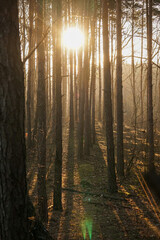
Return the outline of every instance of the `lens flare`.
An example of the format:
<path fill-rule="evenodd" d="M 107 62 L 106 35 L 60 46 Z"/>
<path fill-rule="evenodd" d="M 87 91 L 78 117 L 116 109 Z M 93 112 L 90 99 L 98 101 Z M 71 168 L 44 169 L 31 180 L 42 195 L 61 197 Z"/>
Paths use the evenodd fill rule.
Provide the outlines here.
<path fill-rule="evenodd" d="M 83 237 L 84 240 L 86 239 L 86 227 L 85 222 L 84 220 L 81 224 L 81 226 Z"/>
<path fill-rule="evenodd" d="M 91 240 L 92 238 L 92 230 L 93 222 L 91 218 L 86 218 L 88 219 L 83 220 L 81 224 L 81 226 L 83 237 L 84 240 L 86 239 L 86 234 L 88 231 L 89 239 Z"/>

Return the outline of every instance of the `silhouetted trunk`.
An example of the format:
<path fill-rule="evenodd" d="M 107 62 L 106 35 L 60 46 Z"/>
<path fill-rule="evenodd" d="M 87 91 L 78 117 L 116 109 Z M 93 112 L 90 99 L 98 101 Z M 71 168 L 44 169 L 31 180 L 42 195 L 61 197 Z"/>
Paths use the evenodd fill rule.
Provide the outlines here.
<path fill-rule="evenodd" d="M 73 131 L 74 129 L 74 112 L 73 97 L 73 50 L 70 50 L 70 54 L 69 52 L 70 58 L 70 130 Z"/>
<path fill-rule="evenodd" d="M 142 21 L 141 32 L 142 30 L 141 35 L 141 71 L 140 86 L 140 95 L 141 109 L 141 113 L 140 111 L 141 117 L 141 126 L 143 129 L 143 39 L 144 35 L 143 37 L 144 27 L 144 15 L 143 17 L 144 11 L 144 0 L 143 0 L 142 13 Z"/>
<path fill-rule="evenodd" d="M 135 6 L 134 0 L 132 0 L 132 44 L 131 42 L 132 48 L 132 63 L 131 61 L 132 69 L 132 83 L 133 99 L 133 108 L 134 124 L 135 135 L 134 138 L 134 142 L 136 142 L 136 136 L 137 120 L 137 113 L 136 98 L 136 90 L 135 75 L 135 70 L 134 55 L 134 23 L 135 19 L 134 21 L 135 9 L 134 10 Z"/>
<path fill-rule="evenodd" d="M 56 17 L 56 1 L 52 1 L 52 38 L 53 50 L 52 67 L 52 73 L 53 77 L 52 78 L 52 95 L 53 99 L 52 100 L 52 121 L 53 137 L 53 141 L 55 144 L 55 140 L 56 124 L 56 27 L 55 23 Z"/>
<path fill-rule="evenodd" d="M 22 0 L 23 15 L 23 60 L 25 58 L 25 54 L 26 42 L 26 19 L 25 6 L 24 1 L 26 0 Z M 24 67 L 25 69 L 25 66 Z"/>
<path fill-rule="evenodd" d="M 89 98 L 88 94 L 89 82 L 89 66 L 88 49 L 88 35 L 89 21 L 87 15 L 88 17 L 88 0 L 86 0 L 85 3 L 85 14 L 86 18 L 84 20 L 85 34 L 86 38 L 85 41 L 84 58 L 84 70 L 85 88 L 85 112 L 84 116 L 85 121 L 84 122 L 84 153 L 87 155 L 89 155 L 90 151 L 90 115 L 89 110 L 90 112 L 89 105 Z"/>
<path fill-rule="evenodd" d="M 23 45 L 22 46 L 23 60 L 25 59 L 26 41 L 26 19 L 25 4 L 25 0 L 22 0 L 22 4 L 23 18 L 23 22 L 22 27 L 23 31 L 22 40 Z M 27 85 L 26 70 L 26 66 L 25 62 L 23 67 L 24 75 L 24 79 L 25 91 L 25 95 L 26 97 L 27 89 L 28 86 Z M 26 130 L 27 126 L 27 119 L 25 116 L 25 133 L 27 129 Z M 26 105 L 25 106 L 25 114 L 27 117 L 27 112 Z"/>
<path fill-rule="evenodd" d="M 78 90 L 77 89 L 77 78 L 76 67 L 77 63 L 76 58 L 76 49 L 74 52 L 74 97 L 75 101 L 74 108 L 75 120 L 77 123 L 78 117 L 78 108 L 77 110 L 78 105 L 77 102 L 78 104 L 77 94 Z"/>
<path fill-rule="evenodd" d="M 34 52 L 32 56 L 33 58 L 33 62 L 34 64 L 32 66 L 32 76 L 34 80 L 35 81 L 31 81 L 31 90 L 32 88 L 31 95 L 31 107 L 32 111 L 31 112 L 32 129 L 32 139 L 33 145 L 36 145 L 36 140 L 35 142 L 37 131 L 37 123 L 36 119 L 37 115 L 37 82 L 37 61 L 36 52 Z M 34 48 L 37 43 L 37 19 L 35 19 L 34 22 L 34 27 L 32 35 L 33 46 Z M 36 8 L 36 1 L 34 0 L 33 3 L 33 9 L 36 16 L 37 9 Z"/>
<path fill-rule="evenodd" d="M 83 155 L 83 149 L 84 131 L 84 98 L 85 97 L 84 90 L 84 85 L 85 81 L 82 72 L 82 47 L 81 47 L 78 52 L 78 73 L 79 91 L 79 113 L 78 130 L 78 156 L 80 159 Z M 83 10 L 83 9 L 82 5 L 79 10 L 80 12 L 80 16 L 82 16 Z M 82 17 L 79 20 L 79 24 L 81 28 L 82 26 Z"/>
<path fill-rule="evenodd" d="M 23 67 L 21 60 L 20 51 L 19 31 L 18 14 L 18 1 L 7 0 L 9 1 L 1 1 L 0 6 L 0 27 L 1 31 L 0 42 L 1 55 L 0 60 L 0 240 L 28 240 L 27 225 L 27 192 L 25 159 L 26 161 L 25 146 L 24 107 L 25 101 Z"/>
<path fill-rule="evenodd" d="M 147 7 L 147 11 L 148 15 L 147 20 L 147 42 L 148 60 L 148 65 L 147 84 L 147 121 L 148 139 L 148 162 L 148 172 L 153 172 L 155 171 L 154 160 L 154 143 L 153 124 L 153 108 L 152 85 L 152 0 L 147 1 L 146 3 Z M 149 3 L 149 8 L 148 5 L 148 1 Z"/>
<path fill-rule="evenodd" d="M 115 110 L 114 109 L 115 106 L 114 101 L 115 99 L 114 92 L 115 94 L 114 89 L 114 54 L 113 56 L 114 52 L 114 29 L 113 14 L 113 10 L 111 14 L 110 24 L 110 28 L 111 34 L 110 32 L 111 38 L 110 36 L 111 46 L 111 91 L 112 107 L 113 119 L 113 123 L 115 122 L 115 118 L 114 114 Z"/>
<path fill-rule="evenodd" d="M 28 77 L 28 81 L 27 96 L 27 128 L 28 136 L 27 140 L 28 146 L 29 148 L 31 145 L 31 95 L 32 97 L 31 91 L 32 93 L 31 84 L 32 79 L 33 81 L 32 75 L 33 77 L 33 67 L 34 63 L 33 61 L 33 57 L 32 55 L 29 59 Z M 29 36 L 29 51 L 30 53 L 34 46 L 33 43 L 33 5 L 34 1 L 32 0 L 30 0 L 29 5 L 29 19 L 30 23 Z"/>
<path fill-rule="evenodd" d="M 115 162 L 114 149 L 113 130 L 112 106 L 111 95 L 111 80 L 110 67 L 109 48 L 109 41 L 108 22 L 108 1 L 103 0 L 103 42 L 104 62 L 104 99 L 106 118 L 106 132 L 107 148 L 107 152 L 108 172 L 108 184 L 109 192 L 116 192 L 117 190 L 116 178 L 115 171 Z"/>
<path fill-rule="evenodd" d="M 44 42 L 42 42 L 38 48 L 37 50 L 38 64 L 38 78 L 37 99 L 37 127 L 38 159 L 38 181 L 37 179 L 38 185 L 38 207 L 39 215 L 42 221 L 47 222 L 48 218 L 47 207 L 46 183 L 46 109 L 45 82 L 45 59 L 44 46 Z M 43 10 L 42 5 L 43 7 L 43 1 L 39 0 L 37 6 L 37 16 L 38 20 L 37 25 L 37 43 L 41 40 L 43 32 Z"/>
<path fill-rule="evenodd" d="M 78 54 L 78 67 L 79 89 L 79 115 L 78 132 L 78 156 L 81 158 L 83 155 L 83 143 L 84 135 L 83 137 L 84 129 L 84 99 L 85 95 L 84 94 L 84 77 L 82 75 L 82 50 L 81 48 Z"/>
<path fill-rule="evenodd" d="M 117 17 L 116 21 L 117 29 L 117 67 L 116 71 L 117 89 L 117 172 L 119 177 L 125 176 L 124 175 L 124 165 L 123 146 L 123 102 L 122 83 L 122 37 L 121 18 L 122 13 L 121 10 L 121 0 L 117 0 L 116 3 Z"/>
<path fill-rule="evenodd" d="M 56 210 L 61 210 L 62 208 L 62 188 L 61 190 L 62 184 L 62 104 L 61 87 L 61 83 L 62 79 L 61 74 L 61 41 L 62 21 L 62 17 L 61 19 L 62 11 L 62 4 L 61 0 L 57 0 L 57 35 L 56 54 L 56 152 L 55 163 L 54 182 L 54 198 L 53 203 L 55 211 Z"/>
<path fill-rule="evenodd" d="M 95 41 L 96 37 L 95 31 L 96 33 L 96 24 L 94 23 L 97 23 L 96 18 L 96 1 L 94 1 L 95 5 L 94 10 L 94 14 L 93 19 L 91 25 L 92 23 L 91 30 L 91 37 L 92 53 L 92 64 L 91 81 L 91 86 L 92 86 L 90 90 L 91 92 L 91 108 L 92 106 L 91 122 L 92 130 L 91 128 L 92 139 L 92 143 L 95 144 L 95 139 L 96 135 L 95 128 L 95 96 L 96 80 L 96 74 L 95 57 L 96 45 Z"/>
<path fill-rule="evenodd" d="M 98 36 L 99 34 L 99 40 L 98 42 L 99 46 L 98 44 L 99 59 L 99 67 L 98 65 L 99 71 L 99 107 L 98 111 L 99 121 L 101 121 L 101 106 L 102 96 L 101 98 L 102 94 L 102 88 L 101 84 L 102 86 L 101 81 L 102 81 L 101 76 L 101 0 L 100 3 L 100 10 L 99 25 L 99 31 Z"/>
<path fill-rule="evenodd" d="M 70 67 L 70 83 L 69 87 L 70 91 L 70 130 L 73 131 L 74 129 L 74 111 L 73 96 L 73 64 L 74 54 L 73 49 L 70 49 L 69 54 L 70 63 L 69 61 Z M 72 6 L 72 2 L 73 1 L 69 2 L 69 23 L 71 28 L 73 26 L 72 21 L 72 15 L 71 17 L 73 9 Z"/>

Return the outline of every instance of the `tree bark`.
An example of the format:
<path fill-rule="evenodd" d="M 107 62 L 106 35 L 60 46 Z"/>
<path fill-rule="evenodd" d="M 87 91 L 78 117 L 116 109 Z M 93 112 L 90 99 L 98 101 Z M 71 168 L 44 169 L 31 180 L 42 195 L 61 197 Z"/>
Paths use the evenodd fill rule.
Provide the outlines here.
<path fill-rule="evenodd" d="M 78 118 L 78 100 L 77 95 L 78 91 L 77 86 L 77 76 L 76 67 L 77 63 L 76 58 L 77 57 L 76 50 L 74 52 L 74 97 L 75 101 L 74 108 L 75 122 L 77 122 Z"/>
<path fill-rule="evenodd" d="M 95 57 L 95 53 L 96 47 L 95 49 L 96 43 L 96 37 L 97 37 L 95 33 L 96 31 L 96 22 L 97 24 L 96 17 L 96 1 L 94 1 L 95 6 L 94 8 L 94 12 L 93 19 L 91 25 L 92 23 L 91 32 L 91 37 L 92 53 L 92 65 L 91 80 L 91 84 L 92 86 L 90 90 L 91 92 L 91 105 L 92 109 L 91 122 L 92 130 L 91 128 L 92 139 L 92 143 L 95 144 L 96 133 L 95 130 L 95 97 L 96 81 L 96 74 Z"/>
<path fill-rule="evenodd" d="M 143 17 L 144 11 L 144 0 L 143 0 L 142 13 L 142 27 L 141 32 L 142 30 L 141 35 L 141 71 L 140 86 L 140 98 L 141 100 L 140 99 L 141 103 L 141 126 L 143 129 L 143 40 L 144 24 L 144 15 Z"/>
<path fill-rule="evenodd" d="M 84 131 L 84 100 L 85 102 L 84 97 L 85 97 L 84 92 L 84 78 L 82 76 L 82 50 L 81 48 L 78 54 L 78 68 L 79 84 L 79 115 L 78 132 L 79 136 L 78 137 L 78 157 L 80 157 L 80 159 L 83 155 L 83 147 Z"/>
<path fill-rule="evenodd" d="M 40 218 L 43 222 L 47 222 L 48 220 L 47 205 L 46 182 L 46 99 L 45 92 L 46 94 L 45 86 L 46 88 L 45 79 L 45 59 L 44 46 L 44 42 L 42 42 L 37 51 L 38 63 L 38 78 L 37 99 L 37 126 L 38 148 L 38 199 L 38 209 Z M 38 0 L 37 9 L 37 16 L 38 20 L 37 27 L 37 41 L 39 42 L 42 37 L 43 31 L 43 0 Z"/>
<path fill-rule="evenodd" d="M 117 0 L 116 2 L 117 16 L 116 22 L 117 28 L 117 67 L 116 72 L 117 84 L 117 172 L 119 177 L 123 177 L 124 175 L 124 164 L 123 145 L 123 102 L 122 83 L 122 36 L 121 17 L 122 14 L 121 9 L 121 0 Z"/>
<path fill-rule="evenodd" d="M 70 131 L 74 131 L 74 111 L 73 96 L 73 58 L 74 58 L 73 54 L 73 50 L 71 48 L 69 53 L 70 57 Z"/>
<path fill-rule="evenodd" d="M 61 40 L 62 20 L 61 18 L 62 14 L 62 2 L 63 1 L 59 0 L 57 2 L 57 35 L 56 54 L 56 151 L 55 164 L 54 183 L 54 209 L 57 210 L 62 210 L 62 183 L 62 104 L 61 87 L 61 83 L 62 79 L 61 74 Z"/>
<path fill-rule="evenodd" d="M 116 192 L 117 190 L 116 178 L 115 171 L 115 161 L 114 150 L 113 129 L 112 106 L 111 95 L 111 77 L 110 68 L 109 47 L 109 42 L 108 21 L 108 1 L 104 0 L 103 1 L 103 42 L 104 62 L 104 99 L 106 118 L 106 132 L 107 148 L 107 152 L 108 172 L 108 184 L 109 192 Z"/>
<path fill-rule="evenodd" d="M 100 10 L 99 25 L 99 44 L 98 42 L 99 46 L 98 44 L 99 58 L 99 67 L 98 65 L 99 71 L 99 108 L 98 112 L 99 116 L 98 114 L 99 118 L 99 121 L 101 121 L 101 107 L 102 103 L 101 105 L 102 97 L 101 98 L 102 94 L 102 89 L 101 84 L 102 86 L 101 81 L 102 83 L 101 74 L 101 0 L 100 3 Z"/>
<path fill-rule="evenodd" d="M 52 65 L 52 99 L 52 121 L 53 137 L 53 141 L 55 144 L 55 139 L 56 133 L 55 135 L 56 129 L 56 28 L 55 21 L 57 17 L 56 14 L 57 13 L 56 8 L 56 1 L 52 1 L 52 40 L 53 48 Z"/>
<path fill-rule="evenodd" d="M 26 161 L 25 144 L 24 109 L 25 103 L 23 67 L 21 60 L 20 51 L 19 31 L 18 14 L 18 1 L 9 0 L 7 1 L 1 1 L 0 6 L 0 27 L 1 31 L 0 38 L 0 47 L 1 51 L 0 60 L 0 240 L 28 240 L 27 225 L 27 195 L 26 174 L 26 170 L 25 159 Z"/>
<path fill-rule="evenodd" d="M 153 124 L 153 106 L 152 87 L 152 0 L 149 0 L 149 8 L 148 5 L 148 0 L 147 1 L 146 3 L 147 7 L 147 11 L 148 15 L 147 20 L 147 43 L 148 59 L 148 63 L 147 82 L 147 121 L 148 139 L 148 172 L 152 173 L 153 172 L 155 171 L 154 160 L 154 143 Z"/>
<path fill-rule="evenodd" d="M 84 83 L 85 99 L 85 103 L 84 110 L 85 108 L 84 115 L 84 153 L 87 155 L 89 155 L 90 151 L 90 117 L 89 100 L 89 96 L 88 92 L 89 84 L 89 66 L 88 49 L 88 35 L 89 25 L 89 21 L 87 15 L 88 17 L 88 0 L 86 0 L 84 4 L 85 14 L 86 18 L 84 20 L 85 35 L 86 37 L 85 41 L 84 58 L 84 77 L 85 81 Z"/>
<path fill-rule="evenodd" d="M 31 145 L 31 95 L 32 97 L 31 90 L 32 92 L 31 86 L 31 82 L 33 78 L 32 77 L 32 68 L 34 64 L 33 61 L 33 57 L 32 55 L 29 59 L 28 77 L 28 81 L 27 96 L 27 130 L 28 136 L 27 141 L 29 149 Z M 30 0 L 29 5 L 29 18 L 30 22 L 29 39 L 29 53 L 33 48 L 33 38 L 32 40 L 33 34 L 33 5 L 34 1 L 32 0 Z"/>
<path fill-rule="evenodd" d="M 134 1 L 136 0 L 132 0 L 132 63 L 131 61 L 132 69 L 132 81 L 133 97 L 133 108 L 134 124 L 135 133 L 134 140 L 135 144 L 136 142 L 136 136 L 137 120 L 137 113 L 136 98 L 136 90 L 135 75 L 135 70 L 134 55 L 134 24 L 135 8 L 134 10 L 135 6 L 135 2 Z"/>

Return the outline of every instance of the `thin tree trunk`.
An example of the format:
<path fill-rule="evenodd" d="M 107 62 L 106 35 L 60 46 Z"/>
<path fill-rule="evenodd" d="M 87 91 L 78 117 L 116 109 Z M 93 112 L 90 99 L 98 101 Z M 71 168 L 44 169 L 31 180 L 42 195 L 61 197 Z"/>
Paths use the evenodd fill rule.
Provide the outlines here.
<path fill-rule="evenodd" d="M 108 1 L 103 0 L 103 41 L 104 61 L 104 96 L 105 94 L 104 101 L 105 105 L 106 121 L 106 132 L 107 148 L 107 152 L 108 172 L 108 184 L 109 192 L 116 192 L 117 190 L 116 178 L 115 171 L 115 162 L 114 149 L 113 130 L 112 106 L 111 95 L 111 78 L 110 67 L 109 48 L 109 41 L 108 22 Z"/>
<path fill-rule="evenodd" d="M 78 90 L 77 89 L 77 78 L 76 67 L 77 63 L 76 58 L 76 49 L 74 52 L 74 97 L 75 101 L 74 108 L 75 112 L 74 110 L 75 114 L 75 120 L 77 123 L 78 117 L 78 108 L 77 110 L 78 105 L 77 102 L 78 104 L 77 94 Z"/>
<path fill-rule="evenodd" d="M 23 48 L 22 50 L 23 56 L 23 61 L 25 58 L 26 42 L 26 20 L 25 5 L 25 0 L 22 0 L 22 4 L 23 16 L 23 37 L 22 35 L 23 42 L 22 40 L 23 44 Z M 25 87 L 25 100 L 27 95 L 27 90 L 28 84 L 26 76 L 26 64 L 24 64 L 24 79 L 25 83 L 24 81 Z M 25 121 L 25 133 L 27 129 L 26 130 L 27 126 L 27 114 L 26 101 L 25 104 L 25 116 L 26 114 Z"/>
<path fill-rule="evenodd" d="M 25 17 L 26 13 L 25 15 L 25 9 L 24 0 L 22 0 L 23 14 L 23 59 L 25 59 L 25 55 L 26 41 L 26 31 L 25 27 L 26 21 L 26 15 Z"/>
<path fill-rule="evenodd" d="M 73 97 L 73 50 L 70 50 L 69 54 L 70 56 L 70 130 L 73 131 L 74 129 L 74 112 Z"/>
<path fill-rule="evenodd" d="M 61 83 L 62 79 L 61 74 L 61 39 L 62 21 L 62 17 L 61 19 L 62 13 L 62 2 L 63 1 L 59 0 L 57 2 L 57 35 L 56 54 L 56 151 L 55 164 L 54 183 L 54 200 L 53 202 L 55 211 L 56 210 L 62 210 L 62 104 L 61 87 Z"/>
<path fill-rule="evenodd" d="M 92 110 L 92 120 L 91 118 L 92 125 L 91 123 L 92 129 L 92 143 L 95 144 L 95 139 L 96 135 L 95 128 L 95 96 L 96 80 L 96 74 L 95 57 L 95 42 L 96 36 L 95 38 L 96 24 L 94 23 L 98 22 L 96 20 L 96 1 L 94 1 L 95 3 L 94 14 L 93 19 L 91 32 L 92 36 L 91 35 L 92 39 L 91 41 L 92 49 L 92 67 L 91 80 L 91 84 L 92 86 L 90 90 L 91 92 L 92 106 L 91 104 Z"/>
<path fill-rule="evenodd" d="M 148 60 L 148 68 L 147 87 L 147 120 L 148 138 L 148 148 L 149 152 L 148 157 L 148 172 L 152 173 L 153 172 L 155 171 L 154 160 L 154 142 L 153 123 L 153 106 L 152 87 L 152 0 L 147 0 L 146 5 L 147 3 L 147 10 L 148 14 L 147 23 L 147 42 Z M 148 5 L 148 1 L 149 3 L 149 8 Z"/>
<path fill-rule="evenodd" d="M 99 112 L 98 110 L 99 116 L 99 121 L 101 121 L 101 106 L 102 96 L 101 98 L 102 94 L 102 88 L 101 84 L 102 86 L 101 81 L 102 81 L 101 76 L 101 0 L 100 3 L 100 10 L 99 25 L 99 47 L 98 45 L 99 49 L 98 47 L 99 53 L 99 67 L 98 65 L 99 69 Z"/>
<path fill-rule="evenodd" d="M 45 99 L 46 103 L 46 124 L 47 122 L 46 127 L 46 131 L 47 133 L 48 121 L 49 123 L 48 118 L 50 115 L 50 109 L 49 105 L 50 107 L 49 100 L 49 82 L 50 78 L 49 73 L 49 51 L 48 47 L 49 43 L 49 38 L 47 34 L 47 38 L 46 36 L 44 43 L 45 53 L 45 60 L 44 65 L 45 63 L 45 95 L 46 101 Z M 43 27 L 44 31 L 42 32 L 46 32 L 46 28 L 47 12 L 46 2 L 48 2 L 46 1 L 47 0 L 43 1 L 44 16 Z"/>
<path fill-rule="evenodd" d="M 115 113 L 114 106 L 115 106 L 114 102 L 115 98 L 114 93 L 114 61 L 113 63 L 114 59 L 113 53 L 114 45 L 113 39 L 114 35 L 114 29 L 113 16 L 113 12 L 112 10 L 112 15 L 111 15 L 112 17 L 110 21 L 110 25 L 111 37 L 111 88 L 112 104 L 113 119 L 113 123 L 115 122 L 114 118 L 115 120 L 114 111 Z"/>
<path fill-rule="evenodd" d="M 31 115 L 31 124 L 33 129 L 32 133 L 32 137 L 33 145 L 35 145 L 34 137 L 35 137 L 37 129 L 35 129 L 35 119 L 37 110 L 36 106 L 37 102 L 37 70 L 36 56 L 35 51 L 32 56 L 33 58 L 32 72 L 32 76 L 34 80 L 35 81 L 31 81 L 31 110 L 32 108 Z M 37 20 L 34 20 L 34 29 L 32 36 L 33 46 L 34 48 L 37 42 Z M 36 1 L 34 0 L 33 3 L 34 19 L 36 16 Z"/>
<path fill-rule="evenodd" d="M 33 95 L 34 99 L 33 104 L 34 108 L 34 112 L 33 127 L 34 128 L 33 131 L 33 140 L 36 146 L 37 142 L 36 140 L 37 136 L 37 93 L 38 77 L 38 61 L 36 56 L 37 54 L 37 48 L 34 54 L 34 61 L 35 59 L 34 66 L 35 66 L 34 77 L 35 81 L 33 81 L 34 83 L 34 91 Z M 38 30 L 37 26 L 38 24 L 37 11 L 37 4 L 38 4 L 36 0 L 35 2 L 35 18 L 36 16 L 35 23 L 35 46 L 37 43 L 37 28 Z"/>
<path fill-rule="evenodd" d="M 84 133 L 84 153 L 87 155 L 89 155 L 90 151 L 90 125 L 89 100 L 88 92 L 89 84 L 89 67 L 88 50 L 88 34 L 89 22 L 88 18 L 86 18 L 84 20 L 86 40 L 85 42 L 84 59 L 84 70 L 85 88 L 85 110 Z M 85 16 L 87 17 L 88 15 L 88 0 L 86 0 L 85 3 L 85 8 L 84 6 L 85 12 Z"/>
<path fill-rule="evenodd" d="M 52 121 L 53 137 L 53 142 L 55 142 L 55 138 L 56 124 L 56 26 L 54 22 L 55 22 L 56 18 L 56 1 L 52 1 L 52 40 L 53 48 L 52 65 L 52 97 L 53 95 L 52 104 Z"/>
<path fill-rule="evenodd" d="M 133 108 L 134 124 L 135 134 L 134 138 L 134 142 L 136 142 L 136 136 L 137 120 L 137 113 L 136 98 L 136 90 L 135 75 L 135 70 L 134 55 L 134 18 L 135 12 L 134 14 L 135 9 L 133 8 L 135 8 L 134 4 L 135 6 L 134 0 L 132 0 L 132 64 L 131 62 L 132 68 L 132 81 L 133 97 Z"/>
<path fill-rule="evenodd" d="M 69 52 L 70 66 L 70 87 L 69 85 L 70 91 L 70 131 L 73 131 L 74 129 L 74 111 L 73 96 L 73 65 L 74 53 L 72 49 L 71 48 Z M 69 22 L 71 28 L 72 25 L 72 13 L 73 9 L 72 2 L 73 1 L 69 2 Z"/>
<path fill-rule="evenodd" d="M 27 97 L 27 125 L 28 139 L 27 137 L 28 142 L 28 146 L 30 149 L 31 143 L 31 95 L 32 97 L 31 92 L 32 94 L 31 83 L 33 78 L 32 77 L 33 58 L 33 56 L 32 55 L 29 59 L 29 63 L 28 76 L 28 80 Z M 33 4 L 34 4 L 33 0 L 30 0 L 29 5 L 29 16 L 30 24 L 29 41 L 29 53 L 33 48 L 33 16 Z"/>
<path fill-rule="evenodd" d="M 81 158 L 83 155 L 83 144 L 84 122 L 84 96 L 85 98 L 84 91 L 84 77 L 82 77 L 82 50 L 81 48 L 78 54 L 78 68 L 79 84 L 79 116 L 78 133 L 78 156 Z"/>
<path fill-rule="evenodd" d="M 116 3 L 117 17 L 116 21 L 117 19 L 116 25 L 117 23 L 117 67 L 116 71 L 117 85 L 117 172 L 119 177 L 123 177 L 124 175 L 124 163 L 123 144 L 123 102 L 122 83 L 122 36 L 121 17 L 122 13 L 121 8 L 121 0 L 117 0 Z"/>
<path fill-rule="evenodd" d="M 143 18 L 144 11 L 144 0 L 143 0 L 142 13 L 142 25 L 141 40 L 141 71 L 140 86 L 140 91 L 141 107 L 141 126 L 143 129 L 143 36 L 144 28 L 143 30 L 144 26 L 144 16 Z"/>
<path fill-rule="evenodd" d="M 38 64 L 38 78 L 37 99 L 37 125 L 38 147 L 38 181 L 37 179 L 38 187 L 38 207 L 39 215 L 42 221 L 46 223 L 48 221 L 47 204 L 46 183 L 46 110 L 45 83 L 45 58 L 44 47 L 44 43 L 41 43 L 41 44 L 37 50 Z M 43 32 L 43 9 L 42 7 L 43 5 L 41 0 L 39 0 L 37 6 L 37 15 L 38 19 L 37 28 L 37 41 L 39 42 L 42 36 Z"/>

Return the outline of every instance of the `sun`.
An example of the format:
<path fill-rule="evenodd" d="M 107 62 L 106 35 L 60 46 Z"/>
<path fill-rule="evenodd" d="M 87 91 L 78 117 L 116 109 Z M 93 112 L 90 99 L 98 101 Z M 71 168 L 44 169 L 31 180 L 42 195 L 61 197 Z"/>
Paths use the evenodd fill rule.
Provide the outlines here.
<path fill-rule="evenodd" d="M 69 49 L 77 50 L 82 46 L 84 45 L 84 35 L 81 30 L 75 27 L 70 28 L 66 29 L 63 33 L 62 40 L 64 46 Z"/>

